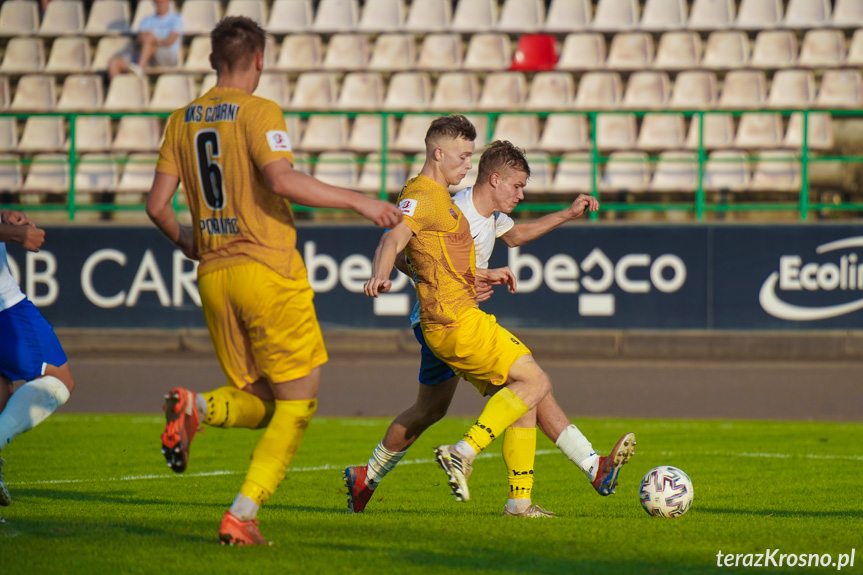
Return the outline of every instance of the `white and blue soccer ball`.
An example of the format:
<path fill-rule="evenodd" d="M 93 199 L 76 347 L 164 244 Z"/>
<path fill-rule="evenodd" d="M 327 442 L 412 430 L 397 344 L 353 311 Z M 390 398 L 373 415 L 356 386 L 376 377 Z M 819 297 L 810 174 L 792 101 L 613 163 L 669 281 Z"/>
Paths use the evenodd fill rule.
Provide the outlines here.
<path fill-rule="evenodd" d="M 693 503 L 693 487 L 692 482 L 688 475 L 678 468 L 666 465 L 651 469 L 643 478 L 640 485 L 639 494 L 641 503 L 647 513 L 654 516 L 676 518 L 681 516 L 687 512 Z"/>

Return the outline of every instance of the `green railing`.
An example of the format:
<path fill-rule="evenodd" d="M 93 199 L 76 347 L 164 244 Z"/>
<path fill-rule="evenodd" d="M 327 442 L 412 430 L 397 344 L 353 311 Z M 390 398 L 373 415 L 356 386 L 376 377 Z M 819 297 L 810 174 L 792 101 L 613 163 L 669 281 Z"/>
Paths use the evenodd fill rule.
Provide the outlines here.
<path fill-rule="evenodd" d="M 703 111 L 659 110 L 531 111 L 463 112 L 475 116 L 487 116 L 486 140 L 491 142 L 495 121 L 501 115 L 532 115 L 544 118 L 552 114 L 569 114 L 587 116 L 589 129 L 589 160 L 591 167 L 591 194 L 601 199 L 603 211 L 680 210 L 692 212 L 696 220 L 703 220 L 706 212 L 795 210 L 801 220 L 806 220 L 811 213 L 819 210 L 863 211 L 863 203 L 848 202 L 828 203 L 813 202 L 810 197 L 810 166 L 817 162 L 862 163 L 862 155 L 813 155 L 809 145 L 809 115 L 813 113 L 829 113 L 834 120 L 854 117 L 863 118 L 863 110 L 787 109 L 764 110 L 717 110 Z M 699 138 L 696 151 L 697 182 L 692 201 L 668 203 L 647 201 L 634 203 L 602 201 L 598 166 L 607 162 L 610 156 L 603 155 L 598 148 L 595 128 L 598 115 L 628 114 L 639 118 L 649 114 L 678 114 L 699 122 Z M 773 161 L 786 162 L 790 159 L 799 162 L 801 184 L 796 201 L 730 203 L 726 201 L 708 202 L 704 182 L 704 167 L 709 158 L 704 143 L 704 118 L 711 114 L 723 114 L 735 116 L 759 113 L 779 114 L 784 117 L 798 113 L 802 114 L 801 149 L 789 152 L 788 157 L 777 157 Z M 69 125 L 68 150 L 69 186 L 65 204 L 39 204 L 1 203 L 2 207 L 21 208 L 29 210 L 62 210 L 67 212 L 70 220 L 74 220 L 76 212 L 80 210 L 106 212 L 125 210 L 144 210 L 144 205 L 120 205 L 113 203 L 94 203 L 83 205 L 76 203 L 75 175 L 81 156 L 76 149 L 76 118 L 94 116 L 108 117 L 114 120 L 130 115 L 166 118 L 171 114 L 164 112 L 105 113 L 54 113 L 0 113 L 0 118 L 9 117 L 21 120 L 36 116 L 65 118 Z M 387 182 L 389 146 L 388 119 L 418 115 L 439 116 L 440 112 L 409 111 L 401 112 L 384 111 L 368 112 L 338 110 L 334 111 L 298 111 L 285 114 L 306 118 L 316 115 L 345 115 L 352 118 L 362 115 L 375 115 L 381 118 L 380 177 L 381 185 L 378 196 L 388 198 Z M 522 203 L 516 210 L 541 212 L 558 210 L 567 206 L 568 202 L 533 202 L 528 200 Z M 113 163 L 128 163 L 127 157 L 102 160 Z M 551 156 L 552 163 L 561 163 L 561 156 Z M 298 211 L 310 211 L 315 209 L 295 206 Z M 648 161 L 654 163 L 660 158 L 650 155 Z M 29 164 L 33 159 L 20 159 L 22 164 Z M 591 218 L 596 219 L 599 215 L 591 212 Z M 319 161 L 315 158 L 308 161 L 313 164 Z M 183 208 L 175 199 L 175 206 Z M 112 149 L 101 152 L 111 154 Z M 359 163 L 366 162 L 361 157 Z"/>

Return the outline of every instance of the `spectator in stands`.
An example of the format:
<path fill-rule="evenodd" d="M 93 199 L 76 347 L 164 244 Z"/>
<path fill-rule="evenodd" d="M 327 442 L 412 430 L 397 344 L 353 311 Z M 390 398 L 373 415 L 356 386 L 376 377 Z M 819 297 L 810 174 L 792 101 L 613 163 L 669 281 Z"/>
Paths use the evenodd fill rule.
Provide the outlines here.
<path fill-rule="evenodd" d="M 109 61 L 108 70 L 109 79 L 128 70 L 141 75 L 148 66 L 173 67 L 179 65 L 179 55 L 183 25 L 180 14 L 171 10 L 170 0 L 155 0 L 155 13 L 143 19 L 139 27 L 137 39 L 138 53 L 131 51 L 118 54 Z"/>

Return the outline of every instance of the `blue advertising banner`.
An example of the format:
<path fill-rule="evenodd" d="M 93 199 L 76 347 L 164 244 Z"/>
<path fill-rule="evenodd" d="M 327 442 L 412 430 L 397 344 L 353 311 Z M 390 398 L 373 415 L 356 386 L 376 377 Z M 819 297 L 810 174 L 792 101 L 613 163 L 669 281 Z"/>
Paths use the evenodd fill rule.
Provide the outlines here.
<path fill-rule="evenodd" d="M 699 225 L 649 226 L 597 225 L 581 222 L 562 228 L 517 249 L 498 243 L 491 261 L 491 267 L 509 266 L 518 277 L 518 293 L 510 294 L 501 286 L 482 308 L 496 315 L 501 323 L 512 328 L 665 329 L 754 329 L 763 330 L 848 329 L 863 326 L 863 232 L 855 225 L 775 225 L 767 226 Z M 32 300 L 56 327 L 181 328 L 204 327 L 196 285 L 195 262 L 189 261 L 154 229 L 117 227 L 50 227 L 41 252 L 28 254 L 18 246 L 8 245 L 10 267 Z M 394 290 L 372 301 L 362 294 L 363 283 L 371 275 L 371 262 L 381 231 L 368 226 L 312 226 L 299 228 L 299 248 L 308 269 L 320 321 L 325 328 L 405 328 L 416 297 L 410 280 L 394 271 Z"/>

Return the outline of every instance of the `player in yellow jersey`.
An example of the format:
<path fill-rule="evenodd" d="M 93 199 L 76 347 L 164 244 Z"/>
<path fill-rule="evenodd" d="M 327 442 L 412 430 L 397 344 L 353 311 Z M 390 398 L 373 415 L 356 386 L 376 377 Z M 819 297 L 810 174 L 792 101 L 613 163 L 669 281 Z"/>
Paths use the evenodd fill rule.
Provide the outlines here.
<path fill-rule="evenodd" d="M 190 258 L 199 259 L 198 284 L 202 306 L 213 344 L 229 385 L 205 394 L 175 387 L 166 397 L 166 426 L 162 437 L 163 453 L 173 471 L 183 472 L 188 464 L 189 445 L 201 422 L 220 427 L 266 428 L 253 452 L 248 473 L 236 499 L 223 518 L 218 535 L 222 544 L 268 544 L 259 532 L 255 518 L 259 507 L 278 487 L 317 406 L 320 366 L 328 360 L 314 308 L 306 269 L 296 246 L 296 230 L 290 201 L 309 206 L 352 209 L 382 227 L 397 225 L 402 218 L 395 206 L 346 189 L 331 186 L 293 170 L 291 147 L 281 110 L 274 102 L 253 96 L 261 75 L 266 32 L 251 19 L 243 17 L 226 17 L 211 31 L 212 64 L 217 73 L 217 86 L 169 117 L 154 180 L 147 202 L 147 212 L 158 228 Z M 193 224 L 191 228 L 179 224 L 171 202 L 179 184 L 183 185 Z"/>
<path fill-rule="evenodd" d="M 514 289 L 514 278 L 509 270 L 483 270 L 473 268 L 473 237 L 463 235 L 463 216 L 449 197 L 446 186 L 458 183 L 469 167 L 473 144 L 470 123 L 460 115 L 433 121 L 426 138 L 427 160 L 419 176 L 407 183 L 398 204 L 406 216 L 404 222 L 384 235 L 376 253 L 372 278 L 366 283 L 365 293 L 372 297 L 389 290 L 391 284 L 387 275 L 400 251 L 406 248 L 420 303 L 420 326 L 427 346 L 457 374 L 471 382 L 484 394 L 493 395 L 477 422 L 457 445 L 440 447 L 435 451 L 441 467 L 448 473 L 453 493 L 460 502 L 470 499 L 467 484 L 473 458 L 505 429 L 515 424 L 516 429 L 532 429 L 536 424 L 536 407 L 543 403 L 546 414 L 543 429 L 553 429 L 562 451 L 582 468 L 602 496 L 612 492 L 619 469 L 633 452 L 634 436 L 626 433 L 607 457 L 598 457 L 582 434 L 568 422 L 550 393 L 550 382 L 523 344 L 496 323 L 493 317 L 478 310 L 471 278 L 491 283 L 508 283 Z M 516 449 L 532 454 L 527 441 Z M 524 180 L 530 171 L 525 162 Z M 472 251 L 467 260 L 462 255 L 465 251 Z M 442 392 L 434 395 L 447 395 L 445 386 Z"/>

